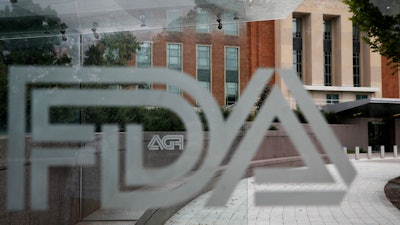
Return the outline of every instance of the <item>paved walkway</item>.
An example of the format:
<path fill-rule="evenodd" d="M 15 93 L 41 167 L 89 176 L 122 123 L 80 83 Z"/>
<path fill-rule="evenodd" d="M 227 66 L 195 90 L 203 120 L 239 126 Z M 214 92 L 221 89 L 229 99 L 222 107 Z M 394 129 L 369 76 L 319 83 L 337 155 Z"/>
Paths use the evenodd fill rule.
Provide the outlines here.
<path fill-rule="evenodd" d="M 400 176 L 400 159 L 392 159 L 384 160 L 379 159 L 375 160 L 351 160 L 358 172 L 357 176 L 344 200 L 340 206 L 323 206 L 318 207 L 314 206 L 284 207 L 257 207 L 253 204 L 254 188 L 262 188 L 262 186 L 254 184 L 253 178 L 245 179 L 238 185 L 235 191 L 225 207 L 219 208 L 204 208 L 205 202 L 209 195 L 209 193 L 202 195 L 184 207 L 166 222 L 165 225 L 224 225 L 228 224 L 233 225 L 253 224 L 290 225 L 369 225 L 383 225 L 390 224 L 395 225 L 400 224 L 400 210 L 394 207 L 385 196 L 384 191 L 384 187 L 388 180 Z M 333 170 L 332 165 L 328 165 L 329 169 Z"/>

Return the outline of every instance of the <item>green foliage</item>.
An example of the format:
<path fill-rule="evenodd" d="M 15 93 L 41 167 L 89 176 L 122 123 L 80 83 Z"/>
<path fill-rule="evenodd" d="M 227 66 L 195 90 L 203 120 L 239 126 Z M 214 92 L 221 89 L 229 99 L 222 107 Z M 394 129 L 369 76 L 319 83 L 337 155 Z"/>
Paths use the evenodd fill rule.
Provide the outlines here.
<path fill-rule="evenodd" d="M 153 108 L 149 109 L 144 107 L 81 107 L 83 108 L 75 107 L 56 107 L 51 109 L 50 114 L 50 119 L 51 123 L 56 123 L 61 124 L 66 123 L 70 124 L 71 123 L 94 124 L 96 128 L 96 131 L 101 131 L 101 126 L 104 124 L 115 124 L 119 125 L 121 131 L 125 131 L 125 125 L 130 124 L 142 124 L 144 131 L 184 131 L 185 127 L 178 116 L 169 110 L 162 108 Z"/>
<path fill-rule="evenodd" d="M 198 115 L 203 126 L 203 130 L 206 131 L 208 131 L 209 130 L 208 123 L 207 119 L 204 112 L 203 111 L 199 111 L 198 114 Z"/>
<path fill-rule="evenodd" d="M 381 7 L 379 7 L 366 0 L 343 0 L 348 6 L 353 15 L 351 19 L 365 35 L 364 40 L 370 45 L 373 50 L 390 59 L 391 59 L 394 64 L 393 68 L 397 68 L 399 64 L 400 60 L 400 5 L 398 1 L 388 0 L 373 1 Z"/>
<path fill-rule="evenodd" d="M 231 110 L 229 109 L 221 108 L 221 111 L 224 119 L 227 119 L 229 116 L 231 112 Z"/>
<path fill-rule="evenodd" d="M 338 114 L 331 112 L 323 112 L 321 111 L 322 114 L 326 120 L 329 124 L 341 124 L 342 122 L 342 116 L 341 118 Z M 298 120 L 302 123 L 307 123 L 307 121 L 304 116 L 300 110 L 293 110 L 294 114 L 297 116 Z"/>
<path fill-rule="evenodd" d="M 31 0 L 18 0 L 18 4 L 12 4 L 10 9 L 10 7 L 5 5 L 4 9 L 0 10 L 0 33 L 2 37 L 28 37 L 40 34 L 42 36 L 45 34 L 59 34 L 59 29 L 60 19 L 57 15 L 57 12 L 49 7 L 43 8 L 37 3 L 35 3 Z M 29 45 L 36 48 L 39 44 L 40 48 L 47 44 L 51 45 L 51 42 L 48 43 L 38 40 L 37 43 L 29 41 L 27 43 L 25 39 L 16 40 L 14 46 L 17 46 L 25 48 Z M 44 21 L 47 23 L 47 27 L 42 26 Z"/>
<path fill-rule="evenodd" d="M 61 42 L 61 38 L 59 34 L 59 26 L 60 20 L 57 16 L 57 12 L 49 7 L 43 8 L 38 4 L 33 3 L 32 0 L 19 0 L 17 4 L 13 4 L 11 8 L 6 6 L 4 9 L 0 10 L 0 33 L 1 37 L 0 44 L 0 130 L 4 131 L 7 123 L 7 74 L 9 65 L 71 65 L 71 58 L 66 54 L 59 54 L 57 49 Z M 27 101 L 27 118 L 29 121 L 29 101 Z M 34 38 L 36 35 L 47 36 L 47 37 Z M 45 21 L 49 25 L 45 28 L 43 24 Z M 30 99 L 29 92 L 26 100 Z"/>
<path fill-rule="evenodd" d="M 103 49 L 96 45 L 91 45 L 87 51 L 85 53 L 86 59 L 85 57 L 84 65 L 89 65 L 98 66 L 106 64 L 103 56 L 104 52 Z"/>
<path fill-rule="evenodd" d="M 255 105 L 257 109 L 257 113 L 259 111 L 262 105 L 265 101 L 269 94 L 271 90 L 271 86 L 269 84 L 265 86 L 257 101 Z"/>
<path fill-rule="evenodd" d="M 299 110 L 294 109 L 293 111 L 296 116 L 301 123 L 307 123 L 307 122 L 305 118 L 301 111 Z"/>
<path fill-rule="evenodd" d="M 136 52 L 136 50 L 140 50 L 140 43 L 137 41 L 135 36 L 130 32 L 118 32 L 112 33 L 102 34 L 100 40 L 95 44 L 91 45 L 87 51 L 85 51 L 85 56 L 84 65 L 122 65 L 126 65 L 127 61 L 132 58 L 132 54 Z"/>
<path fill-rule="evenodd" d="M 341 124 L 343 119 L 342 117 L 341 117 L 337 114 L 333 112 L 323 112 L 323 114 L 326 120 L 329 124 Z"/>

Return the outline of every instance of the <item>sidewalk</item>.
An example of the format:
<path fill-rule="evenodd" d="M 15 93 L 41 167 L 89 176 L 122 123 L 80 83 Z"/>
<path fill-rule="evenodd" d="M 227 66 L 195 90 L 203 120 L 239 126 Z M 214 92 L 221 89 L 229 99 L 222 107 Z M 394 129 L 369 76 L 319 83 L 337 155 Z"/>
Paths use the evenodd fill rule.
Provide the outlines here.
<path fill-rule="evenodd" d="M 390 179 L 400 176 L 400 159 L 392 159 L 383 160 L 374 158 L 374 160 L 351 160 L 357 171 L 357 176 L 341 205 L 332 207 L 330 206 L 270 207 L 257 207 L 253 204 L 254 188 L 262 188 L 262 185 L 255 185 L 252 178 L 242 180 L 238 186 L 225 207 L 221 208 L 207 208 L 204 206 L 209 193 L 202 195 L 187 205 L 179 211 L 164 224 L 166 225 L 215 225 L 236 224 L 238 225 L 247 224 L 251 225 L 256 224 L 263 224 L 279 225 L 283 224 L 292 225 L 363 225 L 369 224 L 374 225 L 394 224 L 399 224 L 400 218 L 400 210 L 394 207 L 386 197 L 384 193 L 384 187 Z M 333 169 L 333 165 L 328 165 L 329 170 Z M 284 188 L 291 186 L 287 184 Z"/>

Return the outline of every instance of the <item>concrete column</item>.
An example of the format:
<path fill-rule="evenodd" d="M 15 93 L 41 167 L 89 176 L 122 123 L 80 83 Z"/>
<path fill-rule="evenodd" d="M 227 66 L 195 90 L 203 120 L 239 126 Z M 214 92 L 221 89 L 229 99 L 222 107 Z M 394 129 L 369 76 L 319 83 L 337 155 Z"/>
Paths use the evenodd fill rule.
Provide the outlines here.
<path fill-rule="evenodd" d="M 370 146 L 368 146 L 368 150 L 367 157 L 368 159 L 372 159 L 372 147 Z"/>
<path fill-rule="evenodd" d="M 358 160 L 360 159 L 360 150 L 359 146 L 356 146 L 355 149 L 355 159 Z"/>
<path fill-rule="evenodd" d="M 394 119 L 395 133 L 395 145 L 399 146 L 400 144 L 400 119 L 396 119 L 398 118 Z"/>
<path fill-rule="evenodd" d="M 385 146 L 381 145 L 380 148 L 380 155 L 381 159 L 384 159 L 385 157 Z"/>
<path fill-rule="evenodd" d="M 347 155 L 347 147 L 343 147 L 343 150 L 346 155 Z"/>
<path fill-rule="evenodd" d="M 398 149 L 397 145 L 394 145 L 393 150 L 393 156 L 394 158 L 398 158 Z"/>
<path fill-rule="evenodd" d="M 381 63 L 381 55 L 378 53 L 372 52 L 370 48 L 366 43 L 362 41 L 360 44 L 361 44 L 361 72 L 362 76 L 361 78 L 362 86 L 369 87 L 375 87 L 380 89 L 378 90 L 381 90 L 382 76 L 381 77 L 382 72 Z M 379 92 L 375 92 L 375 95 L 372 97 L 378 98 L 382 97 L 382 91 L 377 91 Z"/>
<path fill-rule="evenodd" d="M 352 22 L 345 16 L 341 16 L 334 20 L 334 31 L 333 33 L 334 37 L 333 41 L 334 67 L 334 86 L 342 86 L 353 87 L 353 72 L 350 68 L 353 66 L 353 62 L 352 55 L 353 55 L 352 48 Z"/>
<path fill-rule="evenodd" d="M 274 27 L 275 33 L 275 67 L 279 69 L 288 69 L 293 70 L 293 49 L 292 26 L 292 16 L 289 16 L 288 18 L 275 21 Z M 290 98 L 289 91 L 287 87 L 282 81 L 277 73 L 275 73 L 275 82 L 281 89 L 281 91 L 287 99 Z"/>
<path fill-rule="evenodd" d="M 323 14 L 319 12 L 315 12 L 310 14 L 306 19 L 305 40 L 305 50 L 306 48 L 305 57 L 305 61 L 306 69 L 307 73 L 311 75 L 305 78 L 308 85 L 324 86 L 323 71 L 323 61 L 324 63 L 323 56 Z"/>

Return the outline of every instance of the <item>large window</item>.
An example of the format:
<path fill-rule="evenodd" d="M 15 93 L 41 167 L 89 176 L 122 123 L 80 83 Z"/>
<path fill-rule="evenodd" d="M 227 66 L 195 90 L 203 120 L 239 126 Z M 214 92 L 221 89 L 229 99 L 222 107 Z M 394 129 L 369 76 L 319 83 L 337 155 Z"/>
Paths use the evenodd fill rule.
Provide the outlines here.
<path fill-rule="evenodd" d="M 326 104 L 334 104 L 339 103 L 339 95 L 337 94 L 327 94 L 326 97 Z"/>
<path fill-rule="evenodd" d="M 302 72 L 303 74 L 302 65 L 302 19 L 300 18 L 293 18 L 293 68 L 294 70 L 297 74 L 300 79 L 302 79 Z"/>
<path fill-rule="evenodd" d="M 368 97 L 368 95 L 362 94 L 357 94 L 356 96 L 356 100 L 367 99 Z"/>
<path fill-rule="evenodd" d="M 152 50 L 151 43 L 147 42 L 142 42 L 144 43 L 140 44 L 140 50 L 137 50 L 136 55 L 136 66 L 142 68 L 146 68 L 151 67 L 152 63 Z"/>
<path fill-rule="evenodd" d="M 225 97 L 226 95 L 225 103 L 226 105 L 230 105 L 236 103 L 238 99 L 239 68 L 238 64 L 239 64 L 238 59 L 239 53 L 239 49 L 236 47 L 226 47 L 225 50 L 225 68 L 226 66 L 225 75 Z"/>
<path fill-rule="evenodd" d="M 182 45 L 180 44 L 167 44 L 167 67 L 171 69 L 174 69 L 180 71 L 182 70 Z M 171 93 L 181 94 L 181 90 L 175 86 L 171 85 L 168 86 L 168 91 Z"/>
<path fill-rule="evenodd" d="M 353 86 L 356 87 L 360 87 L 360 33 L 358 27 L 353 24 Z"/>
<path fill-rule="evenodd" d="M 223 18 L 223 22 L 227 22 L 228 23 L 224 23 L 223 27 L 224 33 L 225 35 L 229 35 L 238 36 L 238 24 L 235 22 L 234 17 L 235 17 L 234 13 L 230 12 L 225 12 Z"/>
<path fill-rule="evenodd" d="M 181 11 L 178 9 L 167 10 L 167 23 L 168 31 L 177 32 L 181 32 L 182 30 L 181 17 Z"/>
<path fill-rule="evenodd" d="M 196 18 L 197 23 L 196 30 L 198 33 L 209 33 L 210 31 L 210 18 L 209 11 L 204 9 L 198 9 L 197 13 Z"/>
<path fill-rule="evenodd" d="M 332 21 L 330 20 L 324 20 L 323 23 L 324 30 L 323 34 L 324 44 L 323 48 L 324 54 L 324 85 L 327 86 L 332 86 L 332 32 L 331 34 L 332 28 Z"/>
<path fill-rule="evenodd" d="M 148 68 L 152 66 L 152 46 L 150 42 L 144 42 L 140 44 L 140 50 L 137 50 L 136 55 L 136 67 L 141 68 Z M 149 83 L 142 83 L 144 84 L 139 84 L 137 85 L 139 89 L 149 89 L 151 88 L 151 84 Z"/>
<path fill-rule="evenodd" d="M 210 84 L 211 70 L 210 61 L 211 63 L 210 56 L 210 46 L 198 45 L 197 48 L 197 78 L 198 80 L 206 89 L 210 91 L 211 89 Z"/>

